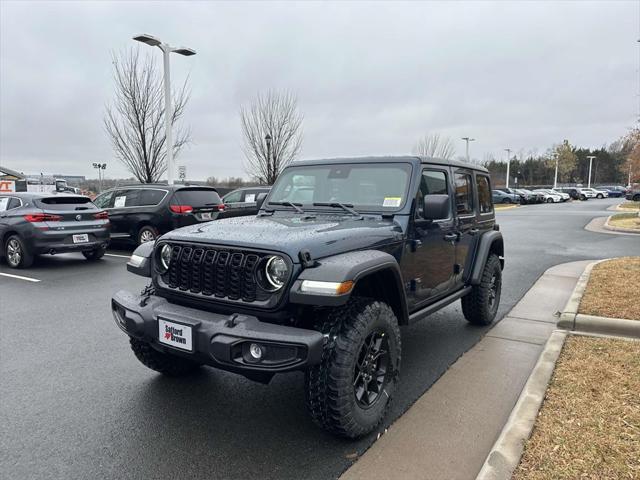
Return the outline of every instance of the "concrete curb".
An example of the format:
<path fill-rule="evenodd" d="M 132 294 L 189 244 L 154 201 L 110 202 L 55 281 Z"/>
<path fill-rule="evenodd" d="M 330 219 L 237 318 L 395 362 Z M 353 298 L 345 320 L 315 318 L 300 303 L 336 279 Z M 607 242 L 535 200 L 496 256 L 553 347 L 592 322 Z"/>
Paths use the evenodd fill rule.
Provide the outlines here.
<path fill-rule="evenodd" d="M 557 361 L 568 333 L 557 329 L 552 334 L 546 344 L 508 420 L 475 480 L 509 480 L 520 461 L 525 443 L 531 434 Z"/>
<path fill-rule="evenodd" d="M 573 291 L 569 300 L 560 316 L 557 326 L 562 329 L 573 331 L 577 331 L 617 336 L 624 336 L 640 338 L 640 321 L 625 319 L 602 317 L 578 313 L 579 306 L 589 280 L 592 269 L 596 264 L 609 259 L 599 260 L 588 265 L 579 279 Z"/>
<path fill-rule="evenodd" d="M 605 229 L 617 232 L 619 232 L 631 234 L 636 234 L 636 235 L 640 234 L 640 230 L 634 229 L 630 229 L 622 227 L 618 227 L 610 225 L 609 220 L 613 217 L 609 216 L 605 222 L 603 226 Z M 633 212 L 628 212 L 631 213 L 635 213 Z"/>

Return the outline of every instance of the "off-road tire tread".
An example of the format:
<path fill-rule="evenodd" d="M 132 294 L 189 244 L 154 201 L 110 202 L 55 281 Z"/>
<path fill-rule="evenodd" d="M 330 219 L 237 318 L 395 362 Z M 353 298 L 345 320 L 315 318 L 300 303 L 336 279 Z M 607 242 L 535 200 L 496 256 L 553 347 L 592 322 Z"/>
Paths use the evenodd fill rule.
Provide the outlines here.
<path fill-rule="evenodd" d="M 334 434 L 349 438 L 360 437 L 372 431 L 380 425 L 391 403 L 392 395 L 388 399 L 386 405 L 376 424 L 366 429 L 352 418 L 350 405 L 353 394 L 351 357 L 359 354 L 359 343 L 369 324 L 375 320 L 378 315 L 387 315 L 392 333 L 396 338 L 398 349 L 397 367 L 400 367 L 401 355 L 400 330 L 393 310 L 385 303 L 362 297 L 354 297 L 343 307 L 333 310 L 327 315 L 317 321 L 315 327 L 326 335 L 326 342 L 323 350 L 321 363 L 307 370 L 305 376 L 305 401 L 307 409 L 316 425 Z M 392 382 L 398 383 L 398 369 L 395 370 Z"/>
<path fill-rule="evenodd" d="M 130 338 L 130 342 L 131 348 L 138 360 L 147 367 L 164 375 L 172 377 L 179 377 L 189 375 L 200 367 L 200 364 L 183 358 L 159 352 L 153 348 L 146 342 L 134 338 Z"/>
<path fill-rule="evenodd" d="M 495 317 L 495 312 L 492 316 L 488 306 L 490 285 L 492 274 L 494 270 L 498 272 L 499 278 L 501 282 L 501 267 L 499 257 L 494 254 L 490 254 L 485 264 L 480 283 L 481 284 L 473 286 L 471 292 L 461 299 L 462 310 L 465 317 L 469 323 L 476 325 L 488 325 L 492 323 Z"/>

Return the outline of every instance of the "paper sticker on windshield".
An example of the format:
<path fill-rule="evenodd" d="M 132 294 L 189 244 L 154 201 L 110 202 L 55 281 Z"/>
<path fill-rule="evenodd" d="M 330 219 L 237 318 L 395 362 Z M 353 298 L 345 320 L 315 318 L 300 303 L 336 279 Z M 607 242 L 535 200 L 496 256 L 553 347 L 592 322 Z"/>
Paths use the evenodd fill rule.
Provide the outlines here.
<path fill-rule="evenodd" d="M 117 198 L 116 196 L 114 203 L 114 207 L 117 208 L 124 207 L 125 205 L 126 200 L 126 196 L 118 196 Z"/>
<path fill-rule="evenodd" d="M 399 207 L 401 204 L 401 197 L 385 197 L 383 203 L 383 207 Z"/>

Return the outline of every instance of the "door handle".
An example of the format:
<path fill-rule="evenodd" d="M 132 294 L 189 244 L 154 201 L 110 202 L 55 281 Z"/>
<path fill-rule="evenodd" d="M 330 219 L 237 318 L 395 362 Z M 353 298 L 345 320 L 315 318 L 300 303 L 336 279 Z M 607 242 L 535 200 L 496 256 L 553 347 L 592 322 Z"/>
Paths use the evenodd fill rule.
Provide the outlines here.
<path fill-rule="evenodd" d="M 444 240 L 449 241 L 457 241 L 459 237 L 460 236 L 456 233 L 452 233 L 444 235 Z"/>

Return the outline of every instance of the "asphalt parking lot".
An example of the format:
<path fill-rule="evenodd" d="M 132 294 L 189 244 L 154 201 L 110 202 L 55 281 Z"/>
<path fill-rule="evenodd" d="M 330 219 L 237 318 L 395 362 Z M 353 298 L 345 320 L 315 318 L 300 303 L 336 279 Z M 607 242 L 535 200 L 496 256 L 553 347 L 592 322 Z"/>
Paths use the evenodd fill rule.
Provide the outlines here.
<path fill-rule="evenodd" d="M 313 479 L 336 478 L 376 439 L 374 435 L 355 442 L 336 439 L 313 426 L 304 409 L 302 373 L 276 376 L 270 385 L 261 385 L 232 374 L 208 369 L 187 379 L 167 379 L 143 367 L 132 355 L 125 335 L 114 325 L 109 308 L 110 295 L 119 289 L 141 290 L 147 282 L 126 272 L 127 250 L 113 249 L 99 263 L 89 263 L 80 254 L 43 257 L 30 270 L 16 271 L 1 263 L 0 274 L 21 275 L 31 280 L 0 275 L 0 372 L 2 383 L 0 421 L 0 467 L 6 479 L 55 478 L 306 478 Z M 506 263 L 499 317 L 509 310 L 545 270 L 553 265 L 571 261 L 640 254 L 640 238 L 584 231 L 584 227 L 593 217 L 609 215 L 604 209 L 620 201 L 612 199 L 552 205 L 534 205 L 498 212 L 498 221 L 504 234 Z M 401 382 L 387 423 L 391 423 L 439 378 L 454 361 L 482 337 L 486 329 L 467 325 L 457 303 L 402 331 L 403 350 Z"/>

